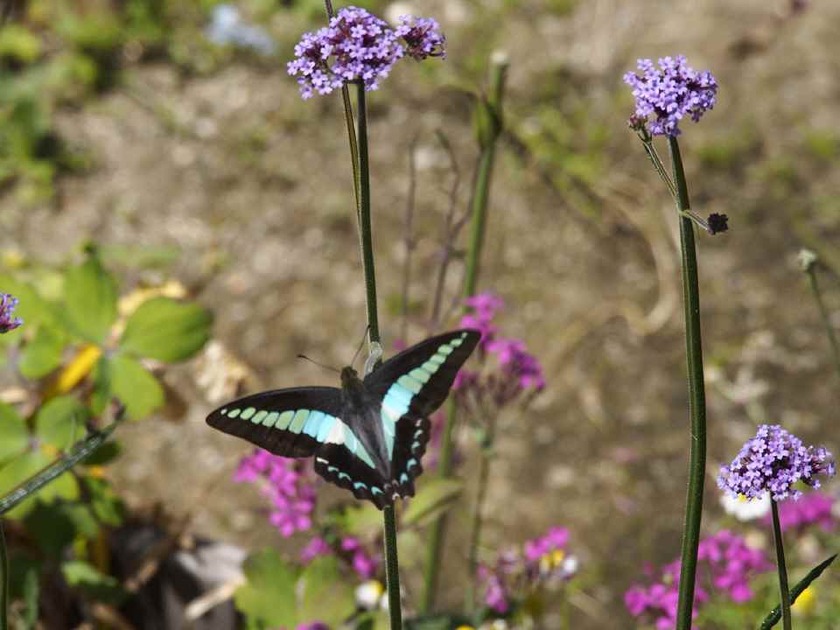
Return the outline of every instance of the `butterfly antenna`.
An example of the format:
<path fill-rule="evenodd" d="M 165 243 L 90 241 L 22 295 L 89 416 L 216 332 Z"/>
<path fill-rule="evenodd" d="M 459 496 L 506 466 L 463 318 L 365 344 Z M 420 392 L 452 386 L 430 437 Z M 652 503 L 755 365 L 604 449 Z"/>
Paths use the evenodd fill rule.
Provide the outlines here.
<path fill-rule="evenodd" d="M 318 362 L 307 356 L 302 354 L 298 354 L 297 358 L 306 360 L 321 368 L 338 373 L 340 373 L 340 370 L 331 366 Z"/>

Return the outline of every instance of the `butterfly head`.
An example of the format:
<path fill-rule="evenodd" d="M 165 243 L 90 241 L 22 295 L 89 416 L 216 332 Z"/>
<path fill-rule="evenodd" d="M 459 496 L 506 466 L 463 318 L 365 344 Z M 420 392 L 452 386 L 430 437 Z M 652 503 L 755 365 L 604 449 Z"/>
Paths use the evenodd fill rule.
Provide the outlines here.
<path fill-rule="evenodd" d="M 347 366 L 341 369 L 340 375 L 342 388 L 348 389 L 360 383 L 358 373 L 352 366 Z"/>

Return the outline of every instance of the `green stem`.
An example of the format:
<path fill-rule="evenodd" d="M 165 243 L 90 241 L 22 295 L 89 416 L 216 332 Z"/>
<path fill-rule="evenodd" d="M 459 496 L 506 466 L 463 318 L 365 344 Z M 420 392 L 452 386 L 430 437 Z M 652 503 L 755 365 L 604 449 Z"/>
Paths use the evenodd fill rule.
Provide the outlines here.
<path fill-rule="evenodd" d="M 3 528 L 2 518 L 0 520 L 0 630 L 8 630 L 8 622 L 7 618 L 8 610 L 9 567 L 8 554 Z"/>
<path fill-rule="evenodd" d="M 475 586 L 474 579 L 477 574 L 478 564 L 478 552 L 480 545 L 483 520 L 483 511 L 488 483 L 490 467 L 490 461 L 492 457 L 492 447 L 495 437 L 495 418 L 491 418 L 486 438 L 482 447 L 476 496 L 472 517 L 468 550 L 468 570 L 467 591 L 465 599 L 465 607 L 468 612 L 473 612 L 476 604 L 475 597 Z"/>
<path fill-rule="evenodd" d="M 368 326 L 368 337 L 371 345 L 380 343 L 380 333 L 378 323 L 376 285 L 371 218 L 370 180 L 365 89 L 363 83 L 357 83 L 357 122 L 358 174 L 355 180 L 359 182 L 358 209 L 361 254 L 365 283 Z M 384 507 L 383 514 L 384 546 L 386 576 L 391 630 L 401 630 L 402 626 L 396 519 L 394 505 Z"/>
<path fill-rule="evenodd" d="M 695 582 L 704 490 L 706 451 L 706 417 L 700 315 L 698 272 L 693 222 L 683 214 L 690 210 L 688 191 L 679 146 L 675 137 L 668 137 L 673 171 L 673 180 L 677 188 L 677 209 L 679 216 L 680 227 L 688 381 L 689 388 L 690 440 L 689 476 L 681 555 L 681 565 L 676 630 L 690 630 L 694 600 Z"/>
<path fill-rule="evenodd" d="M 840 375 L 840 343 L 831 322 L 827 308 L 823 300 L 816 276 L 816 264 L 807 266 L 806 271 L 809 277 L 809 283 L 819 309 L 822 321 L 824 326 L 831 346 L 834 363 L 839 375 Z"/>
<path fill-rule="evenodd" d="M 502 132 L 502 103 L 507 67 L 507 59 L 493 58 L 489 96 L 477 104 L 478 139 L 481 150 L 475 181 L 471 207 L 472 226 L 467 256 L 464 289 L 464 297 L 472 296 L 476 291 L 482 250 L 486 227 L 488 202 L 497 142 Z M 426 613 L 434 609 L 438 585 L 443 546 L 448 519 L 445 513 L 433 525 L 429 536 L 428 551 L 424 580 L 424 592 L 421 610 Z M 457 415 L 454 400 L 450 399 L 447 405 L 440 452 L 438 473 L 441 478 L 452 477 L 453 438 Z M 469 580 L 473 580 L 475 576 L 469 576 Z"/>
<path fill-rule="evenodd" d="M 781 600 L 781 606 L 783 626 L 783 630 L 791 630 L 792 625 L 791 614 L 791 606 L 782 534 L 778 510 L 778 505 L 776 501 L 771 499 L 772 516 L 774 540 L 777 562 L 777 567 Z"/>

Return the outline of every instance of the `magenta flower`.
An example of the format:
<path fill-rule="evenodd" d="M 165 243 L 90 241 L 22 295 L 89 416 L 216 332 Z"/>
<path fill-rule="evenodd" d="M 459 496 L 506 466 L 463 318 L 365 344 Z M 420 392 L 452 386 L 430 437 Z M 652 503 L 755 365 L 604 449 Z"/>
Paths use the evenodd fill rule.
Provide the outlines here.
<path fill-rule="evenodd" d="M 569 535 L 568 529 L 563 527 L 551 527 L 545 535 L 532 540 L 527 541 L 524 545 L 524 554 L 527 561 L 532 562 L 539 562 L 540 558 L 554 551 L 564 549 L 568 543 Z"/>
<path fill-rule="evenodd" d="M 316 94 L 328 94 L 350 82 L 361 81 L 368 92 L 377 89 L 380 80 L 388 76 L 394 64 L 406 54 L 418 60 L 431 56 L 443 57 L 444 39 L 435 20 L 402 16 L 400 25 L 395 31 L 385 22 L 364 9 L 352 6 L 340 9 L 327 26 L 313 33 L 305 33 L 295 48 L 295 59 L 287 64 L 287 73 L 297 78 L 301 95 L 305 100 Z"/>
<path fill-rule="evenodd" d="M 718 86 L 714 76 L 708 71 L 698 72 L 688 66 L 685 56 L 659 58 L 657 68 L 651 59 L 639 59 L 636 64 L 640 73 L 627 72 L 623 78 L 625 83 L 631 87 L 635 102 L 635 111 L 630 124 L 635 128 L 647 128 L 651 135 L 676 136 L 680 134 L 679 124 L 684 117 L 689 116 L 694 122 L 698 122 L 704 113 L 715 106 Z"/>
<path fill-rule="evenodd" d="M 490 292 L 485 292 L 467 298 L 463 301 L 469 310 L 461 319 L 458 327 L 475 329 L 481 333 L 480 350 L 486 350 L 487 345 L 495 336 L 497 328 L 492 321 L 498 311 L 504 308 L 504 301 L 498 296 Z"/>
<path fill-rule="evenodd" d="M 832 512 L 835 499 L 830 495 L 818 492 L 803 495 L 800 499 L 793 501 L 785 501 L 779 505 L 779 516 L 780 526 L 783 532 L 791 530 L 801 531 L 813 525 L 817 525 L 826 532 L 834 531 L 837 527 L 839 521 Z M 772 523 L 770 515 L 763 518 L 766 524 Z"/>
<path fill-rule="evenodd" d="M 363 579 L 371 579 L 377 574 L 379 567 L 379 560 L 378 556 L 369 553 L 358 539 L 354 537 L 346 537 L 341 542 L 341 549 L 349 554 L 352 566 L 357 575 Z"/>
<path fill-rule="evenodd" d="M 725 530 L 701 540 L 698 550 L 698 575 L 709 580 L 708 586 L 716 593 L 737 603 L 742 603 L 752 598 L 753 594 L 749 584 L 751 578 L 772 568 L 763 551 L 749 547 L 743 537 Z M 645 618 L 654 623 L 657 629 L 671 629 L 675 625 L 677 613 L 680 565 L 679 559 L 663 567 L 649 585 L 635 584 L 625 594 L 625 605 L 632 616 Z M 695 604 L 692 615 L 697 616 L 699 606 L 710 599 L 710 591 L 698 585 L 695 592 Z"/>
<path fill-rule="evenodd" d="M 284 537 L 288 537 L 298 531 L 306 531 L 312 527 L 312 516 L 315 509 L 315 477 L 307 462 L 277 456 L 260 449 L 241 460 L 234 475 L 234 481 L 241 482 L 256 483 L 263 494 L 270 499 L 272 506 L 269 516 L 269 521 Z"/>
<path fill-rule="evenodd" d="M 296 630 L 330 630 L 328 625 L 320 621 L 315 621 L 299 624 L 296 628 Z"/>
<path fill-rule="evenodd" d="M 833 476 L 836 471 L 832 456 L 824 447 L 804 446 L 801 440 L 778 425 L 760 425 L 755 437 L 746 442 L 737 456 L 730 465 L 721 467 L 717 486 L 732 496 L 742 495 L 751 499 L 760 497 L 768 491 L 774 501 L 781 501 L 788 498 L 798 499 L 802 495 L 802 491 L 793 487 L 798 481 L 814 488 L 821 487 L 817 475 Z"/>
<path fill-rule="evenodd" d="M 300 559 L 305 565 L 311 562 L 316 558 L 329 555 L 332 553 L 332 549 L 325 539 L 319 535 L 312 538 L 300 552 Z"/>
<path fill-rule="evenodd" d="M 18 303 L 18 299 L 9 294 L 4 293 L 0 293 L 0 333 L 7 333 L 17 328 L 23 324 L 23 319 L 14 316 L 14 311 Z"/>

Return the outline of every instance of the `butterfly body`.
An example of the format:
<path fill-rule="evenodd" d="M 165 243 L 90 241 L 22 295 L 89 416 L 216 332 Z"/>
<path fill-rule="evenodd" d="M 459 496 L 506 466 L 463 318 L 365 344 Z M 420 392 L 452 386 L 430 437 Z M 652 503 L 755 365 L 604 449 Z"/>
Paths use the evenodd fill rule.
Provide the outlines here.
<path fill-rule="evenodd" d="M 351 366 L 341 370 L 341 388 L 307 387 L 276 390 L 256 394 L 231 402 L 211 413 L 206 420 L 210 426 L 247 440 L 277 455 L 292 457 L 314 456 L 315 471 L 327 480 L 351 491 L 358 498 L 370 500 L 381 509 L 399 497 L 414 496 L 414 480 L 422 471 L 421 459 L 429 438 L 429 415 L 443 403 L 459 369 L 477 345 L 481 333 L 473 330 L 460 330 L 428 339 L 399 353 L 362 379 Z"/>

